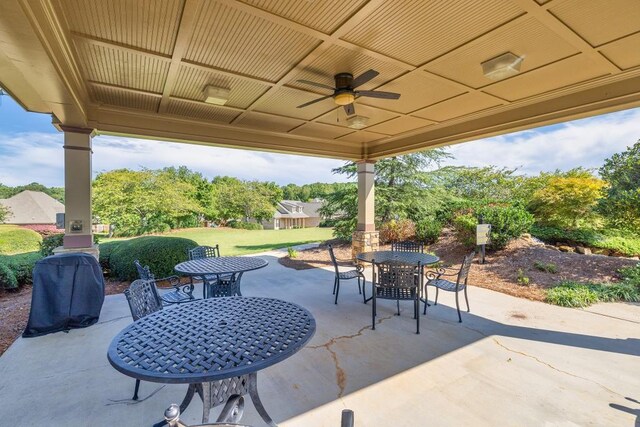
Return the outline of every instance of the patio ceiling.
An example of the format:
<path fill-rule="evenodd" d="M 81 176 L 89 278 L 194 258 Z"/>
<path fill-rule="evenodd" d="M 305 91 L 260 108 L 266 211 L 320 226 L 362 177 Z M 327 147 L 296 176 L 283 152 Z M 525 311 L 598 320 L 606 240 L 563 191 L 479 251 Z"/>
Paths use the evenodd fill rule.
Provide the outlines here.
<path fill-rule="evenodd" d="M 640 3 L 636 0 L 467 0 L 454 1 L 308 0 L 227 0 L 209 1 L 187 0 L 5 0 L 0 3 L 0 84 L 28 110 L 55 114 L 58 124 L 97 129 L 99 133 L 125 135 L 350 159 L 373 159 L 638 106 L 640 100 Z M 300 84 L 300 78 L 333 86 L 333 74 L 346 71 L 356 76 L 370 68 L 381 74 L 360 88 L 400 92 L 400 100 L 356 99 L 356 113 L 369 118 L 368 127 L 362 130 L 349 129 L 343 109 L 329 99 L 299 110 L 296 106 L 329 92 Z M 493 82 L 482 74 L 481 63 L 508 51 L 525 58 L 519 75 Z M 203 90 L 208 84 L 231 89 L 226 106 L 206 104 Z"/>

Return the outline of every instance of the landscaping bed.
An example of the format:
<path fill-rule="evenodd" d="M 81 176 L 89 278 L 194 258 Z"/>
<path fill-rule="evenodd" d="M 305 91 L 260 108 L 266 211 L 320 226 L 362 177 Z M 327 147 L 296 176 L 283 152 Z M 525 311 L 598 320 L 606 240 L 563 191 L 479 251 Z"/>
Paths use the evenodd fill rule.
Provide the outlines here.
<path fill-rule="evenodd" d="M 546 290 L 554 287 L 565 281 L 580 282 L 614 283 L 620 280 L 618 269 L 635 266 L 639 261 L 624 258 L 567 253 L 547 248 L 531 239 L 522 238 L 509 243 L 504 250 L 487 254 L 485 265 L 478 263 L 478 256 L 470 271 L 469 284 L 532 300 L 545 301 Z M 469 250 L 459 243 L 452 231 L 445 229 L 438 241 L 425 250 L 440 257 L 444 265 L 458 268 L 464 256 Z M 328 251 L 324 245 L 317 248 L 298 252 L 296 259 L 280 258 L 280 263 L 287 267 L 300 269 L 331 266 Z M 354 265 L 351 261 L 351 245 L 334 241 L 333 245 L 336 258 L 344 265 Z M 519 277 L 522 283 L 526 277 L 528 284 L 519 284 Z M 382 245 L 381 250 L 390 248 Z"/>

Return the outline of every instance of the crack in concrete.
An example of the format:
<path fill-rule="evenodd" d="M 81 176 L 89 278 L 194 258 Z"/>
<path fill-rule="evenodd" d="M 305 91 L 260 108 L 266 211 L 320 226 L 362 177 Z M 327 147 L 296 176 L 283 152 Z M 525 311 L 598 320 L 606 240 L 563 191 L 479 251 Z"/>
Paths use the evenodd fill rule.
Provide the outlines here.
<path fill-rule="evenodd" d="M 310 346 L 306 347 L 309 349 L 318 349 L 325 348 L 330 354 L 336 370 L 336 382 L 339 389 L 337 397 L 342 399 L 346 385 L 346 373 L 340 365 L 337 354 L 331 347 L 340 340 L 347 339 L 351 339 L 362 336 L 363 332 L 372 326 L 364 326 L 354 334 L 350 335 L 345 335 L 332 338 L 322 345 Z M 392 314 L 391 316 L 378 319 L 376 323 L 378 324 L 382 323 L 382 321 L 390 319 L 394 317 Z"/>
<path fill-rule="evenodd" d="M 481 331 L 465 325 L 461 325 L 466 329 L 477 333 L 486 338 L 490 338 L 500 347 L 507 351 L 527 357 L 551 369 L 563 374 L 589 382 L 598 386 L 610 393 L 623 398 L 625 396 L 592 379 L 580 376 L 556 367 L 549 363 L 537 357 L 524 352 L 512 349 L 502 343 L 496 338 Z"/>
<path fill-rule="evenodd" d="M 101 325 L 106 324 L 120 320 L 127 318 L 129 318 L 132 316 L 123 316 L 119 317 L 108 320 L 102 321 L 95 324 L 97 325 Z"/>

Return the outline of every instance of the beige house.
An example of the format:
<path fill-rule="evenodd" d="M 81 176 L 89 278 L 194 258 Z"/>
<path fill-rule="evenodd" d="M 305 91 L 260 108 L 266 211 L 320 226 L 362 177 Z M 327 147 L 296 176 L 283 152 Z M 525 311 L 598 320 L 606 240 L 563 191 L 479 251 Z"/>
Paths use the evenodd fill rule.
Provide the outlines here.
<path fill-rule="evenodd" d="M 62 203 L 43 192 L 35 191 L 25 190 L 7 199 L 0 199 L 0 204 L 9 209 L 10 213 L 5 221 L 6 224 L 25 225 L 45 225 L 54 226 L 56 223 L 56 214 L 65 212 L 65 207 Z"/>
<path fill-rule="evenodd" d="M 263 221 L 262 224 L 265 229 L 284 229 L 301 228 L 318 227 L 321 221 L 321 217 L 318 211 L 322 205 L 321 201 L 304 202 L 289 200 L 282 200 L 276 207 L 276 211 L 273 218 L 268 221 Z"/>

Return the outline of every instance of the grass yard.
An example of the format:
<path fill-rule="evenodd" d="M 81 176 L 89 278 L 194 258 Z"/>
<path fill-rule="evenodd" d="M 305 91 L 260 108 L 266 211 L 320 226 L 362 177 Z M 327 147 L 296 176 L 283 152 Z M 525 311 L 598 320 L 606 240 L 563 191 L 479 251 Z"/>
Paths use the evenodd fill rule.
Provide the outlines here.
<path fill-rule="evenodd" d="M 42 240 L 41 236 L 34 231 L 16 226 L 3 224 L 4 225 L 0 225 L 0 255 L 9 255 L 37 251 L 39 250 L 39 244 Z"/>
<path fill-rule="evenodd" d="M 241 255 L 260 252 L 302 244 L 323 241 L 333 238 L 332 228 L 313 228 L 278 230 L 249 230 L 226 228 L 194 228 L 174 231 L 161 235 L 187 238 L 195 241 L 199 244 L 212 246 L 216 244 L 220 245 L 220 251 L 222 256 Z M 120 239 L 102 239 L 103 242 L 116 240 Z"/>

